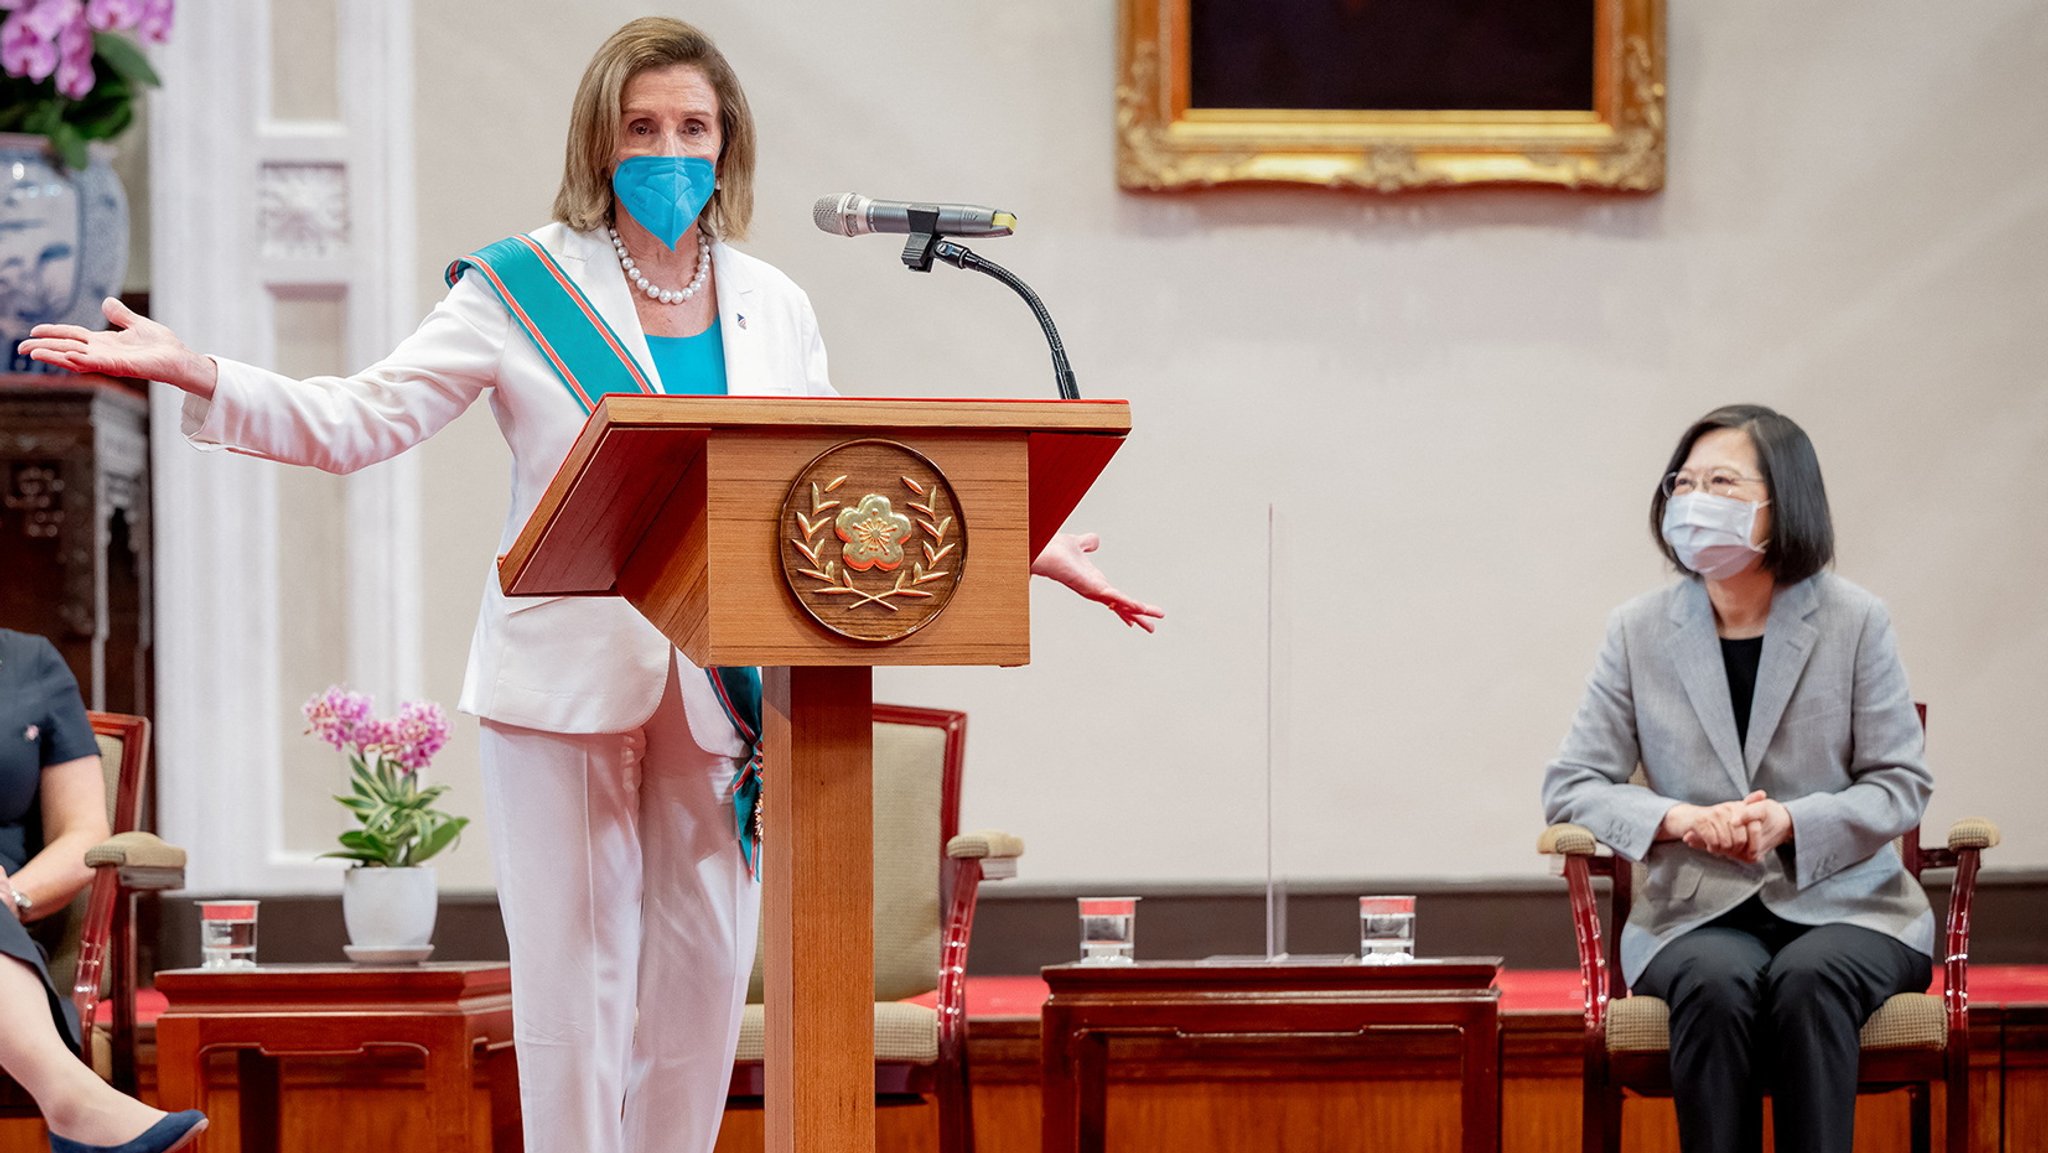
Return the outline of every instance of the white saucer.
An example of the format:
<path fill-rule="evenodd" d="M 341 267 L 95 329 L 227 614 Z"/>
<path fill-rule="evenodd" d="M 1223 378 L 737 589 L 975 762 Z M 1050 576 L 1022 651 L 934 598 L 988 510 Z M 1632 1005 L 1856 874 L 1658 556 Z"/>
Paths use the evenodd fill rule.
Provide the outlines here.
<path fill-rule="evenodd" d="M 425 961 L 433 952 L 434 946 L 368 946 L 344 945 L 344 952 L 350 960 L 359 964 L 414 964 Z"/>

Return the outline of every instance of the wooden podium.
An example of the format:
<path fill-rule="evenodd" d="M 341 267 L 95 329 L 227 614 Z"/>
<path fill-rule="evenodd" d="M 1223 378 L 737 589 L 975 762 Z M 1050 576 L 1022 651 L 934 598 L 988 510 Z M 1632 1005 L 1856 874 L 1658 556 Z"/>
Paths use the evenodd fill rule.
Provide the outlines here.
<path fill-rule="evenodd" d="M 1126 402 L 646 397 L 604 397 L 499 569 L 507 595 L 623 595 L 698 666 L 763 666 L 765 771 L 762 830 L 766 971 L 766 1132 L 770 1153 L 868 1153 L 874 1144 L 871 669 L 883 665 L 1021 665 L 1029 662 L 1028 569 L 1129 432 Z"/>

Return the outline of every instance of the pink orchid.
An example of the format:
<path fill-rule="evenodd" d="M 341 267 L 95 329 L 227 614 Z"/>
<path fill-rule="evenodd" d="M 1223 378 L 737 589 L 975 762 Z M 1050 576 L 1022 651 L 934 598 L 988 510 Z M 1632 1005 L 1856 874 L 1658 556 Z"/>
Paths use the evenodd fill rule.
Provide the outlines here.
<path fill-rule="evenodd" d="M 309 724 L 308 731 L 340 751 L 360 748 L 362 731 L 371 724 L 371 698 L 366 694 L 353 693 L 335 686 L 308 700 L 302 710 Z"/>
<path fill-rule="evenodd" d="M 159 45 L 168 41 L 174 10 L 174 0 L 142 0 L 140 14 L 138 18 L 138 32 L 144 38 Z"/>
<path fill-rule="evenodd" d="M 53 35 L 46 35 L 32 18 L 38 9 L 17 9 L 0 26 L 0 65 L 8 74 L 39 82 L 49 77 L 57 66 L 59 53 Z"/>
<path fill-rule="evenodd" d="M 370 759 L 385 758 L 408 774 L 423 769 L 446 743 L 451 733 L 445 712 L 435 703 L 424 701 L 405 702 L 395 718 L 379 719 L 372 716 L 372 700 L 367 694 L 353 693 L 336 686 L 308 700 L 302 709 L 309 723 L 308 731 L 336 748 Z"/>
<path fill-rule="evenodd" d="M 93 32 L 81 18 L 66 26 L 60 33 L 58 39 L 60 58 L 56 73 L 56 86 L 61 95 L 74 100 L 82 99 L 91 92 L 95 80 L 93 63 L 94 51 Z"/>
<path fill-rule="evenodd" d="M 85 19 L 93 29 L 103 31 L 122 31 L 134 28 L 138 25 L 143 14 L 142 0 L 86 0 Z"/>
<path fill-rule="evenodd" d="M 52 40 L 68 26 L 78 20 L 82 14 L 82 0 L 36 0 L 36 4 L 21 11 L 24 18 L 31 22 L 44 37 Z"/>

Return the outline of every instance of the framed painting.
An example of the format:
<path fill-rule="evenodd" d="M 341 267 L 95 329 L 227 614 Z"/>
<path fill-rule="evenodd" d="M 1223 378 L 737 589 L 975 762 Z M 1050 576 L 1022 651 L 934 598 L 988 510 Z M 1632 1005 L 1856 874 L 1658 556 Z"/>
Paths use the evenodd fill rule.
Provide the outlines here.
<path fill-rule="evenodd" d="M 1118 182 L 1126 190 L 1171 191 L 1256 183 L 1302 184 L 1388 193 L 1417 189 L 1506 183 L 1648 193 L 1662 188 L 1666 164 L 1663 0 L 1122 0 L 1117 96 Z"/>

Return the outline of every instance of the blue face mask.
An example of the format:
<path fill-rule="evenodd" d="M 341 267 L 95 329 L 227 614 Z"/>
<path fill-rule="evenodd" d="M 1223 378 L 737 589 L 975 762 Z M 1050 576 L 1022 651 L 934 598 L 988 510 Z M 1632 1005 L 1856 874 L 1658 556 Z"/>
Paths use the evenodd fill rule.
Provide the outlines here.
<path fill-rule="evenodd" d="M 716 189 L 716 169 L 711 161 L 698 157 L 634 156 L 618 164 L 611 179 L 617 202 L 631 217 L 672 251 L 696 220 Z"/>

